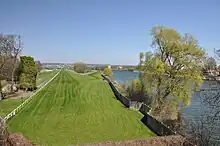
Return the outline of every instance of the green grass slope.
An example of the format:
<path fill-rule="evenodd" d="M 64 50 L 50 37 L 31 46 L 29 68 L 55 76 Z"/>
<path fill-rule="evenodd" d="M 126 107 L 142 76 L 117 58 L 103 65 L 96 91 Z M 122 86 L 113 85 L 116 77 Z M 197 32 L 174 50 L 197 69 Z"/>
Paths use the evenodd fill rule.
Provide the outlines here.
<path fill-rule="evenodd" d="M 103 82 L 103 80 L 96 77 L 101 75 L 96 74 L 85 76 L 77 75 L 67 71 L 62 71 L 51 83 L 36 95 L 31 103 L 25 107 L 25 109 L 8 123 L 10 131 L 17 132 L 21 132 L 29 139 L 38 145 L 56 145 L 60 146 L 90 143 L 97 143 L 107 141 L 118 141 L 132 139 L 146 138 L 154 135 L 151 131 L 142 124 L 140 120 L 142 115 L 134 111 L 129 110 L 123 107 L 121 103 L 115 99 L 114 95 L 107 83 Z"/>
<path fill-rule="evenodd" d="M 46 81 L 47 81 L 53 77 L 58 71 L 54 70 L 55 71 L 45 72 L 41 72 L 37 75 L 36 84 L 37 86 Z"/>
<path fill-rule="evenodd" d="M 8 99 L 0 101 L 0 115 L 2 118 L 6 116 L 8 114 L 14 109 L 22 103 L 22 99 Z"/>

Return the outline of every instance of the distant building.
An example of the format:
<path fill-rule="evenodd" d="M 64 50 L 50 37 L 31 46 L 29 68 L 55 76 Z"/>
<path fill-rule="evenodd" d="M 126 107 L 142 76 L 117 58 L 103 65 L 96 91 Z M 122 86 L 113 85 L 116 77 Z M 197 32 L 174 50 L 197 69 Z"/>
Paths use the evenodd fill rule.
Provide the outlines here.
<path fill-rule="evenodd" d="M 111 65 L 107 65 L 109 66 L 107 67 L 111 69 Z"/>

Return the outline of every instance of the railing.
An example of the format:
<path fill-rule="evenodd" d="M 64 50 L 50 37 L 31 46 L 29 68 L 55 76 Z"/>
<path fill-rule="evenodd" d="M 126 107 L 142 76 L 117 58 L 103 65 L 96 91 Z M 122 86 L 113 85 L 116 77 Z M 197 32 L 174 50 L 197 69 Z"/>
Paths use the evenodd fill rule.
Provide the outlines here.
<path fill-rule="evenodd" d="M 8 115 L 3 118 L 4 123 L 11 118 L 17 114 L 15 113 L 18 113 L 26 104 L 30 102 L 33 97 L 40 91 L 48 84 L 60 73 L 60 71 L 55 75 L 45 84 L 41 87 L 33 94 L 29 97 L 21 104 L 13 110 Z"/>

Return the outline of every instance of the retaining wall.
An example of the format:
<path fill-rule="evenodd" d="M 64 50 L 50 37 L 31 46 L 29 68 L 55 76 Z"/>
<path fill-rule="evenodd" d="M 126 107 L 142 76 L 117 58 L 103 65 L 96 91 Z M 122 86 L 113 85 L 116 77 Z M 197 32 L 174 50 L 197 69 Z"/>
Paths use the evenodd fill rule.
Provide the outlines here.
<path fill-rule="evenodd" d="M 143 114 L 144 116 L 141 120 L 148 128 L 156 134 L 160 136 L 174 135 L 177 133 L 173 131 L 167 126 L 157 120 L 147 113 L 150 111 L 150 107 L 145 104 L 142 104 L 139 110 L 139 112 Z M 130 107 L 130 103 L 131 101 L 126 97 L 119 93 L 119 92 L 115 87 L 109 78 L 103 75 L 101 76 L 107 81 L 110 86 L 116 97 L 124 106 L 128 108 Z"/>
<path fill-rule="evenodd" d="M 129 108 L 130 106 L 130 100 L 124 96 L 120 93 L 118 91 L 113 84 L 109 78 L 103 75 L 102 76 L 106 81 L 107 79 L 107 81 L 110 86 L 112 90 L 115 95 L 115 96 L 125 107 Z"/>

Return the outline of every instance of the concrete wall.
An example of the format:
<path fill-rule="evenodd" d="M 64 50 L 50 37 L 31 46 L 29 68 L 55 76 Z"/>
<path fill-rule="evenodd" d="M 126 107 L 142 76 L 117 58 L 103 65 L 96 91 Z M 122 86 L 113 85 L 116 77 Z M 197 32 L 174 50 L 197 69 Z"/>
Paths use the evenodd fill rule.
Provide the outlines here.
<path fill-rule="evenodd" d="M 148 128 L 156 134 L 160 136 L 174 135 L 177 133 L 173 131 L 167 126 L 157 120 L 147 113 L 150 111 L 150 107 L 145 104 L 142 104 L 139 110 L 139 112 L 143 114 L 144 116 L 141 120 Z M 115 95 L 115 96 L 125 107 L 129 108 L 130 106 L 131 101 L 126 97 L 119 93 L 119 92 L 113 84 L 109 78 L 103 75 L 101 76 L 107 81 Z"/>

